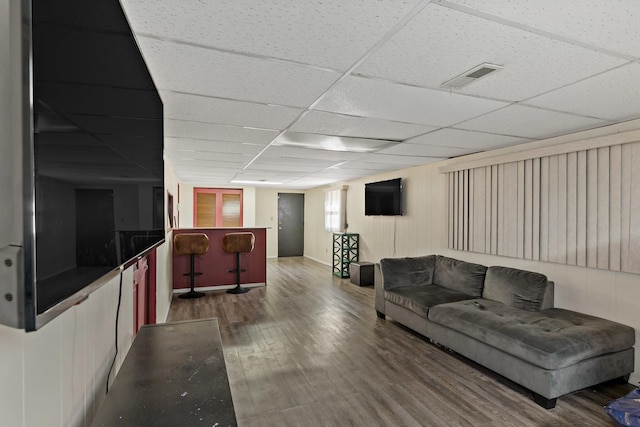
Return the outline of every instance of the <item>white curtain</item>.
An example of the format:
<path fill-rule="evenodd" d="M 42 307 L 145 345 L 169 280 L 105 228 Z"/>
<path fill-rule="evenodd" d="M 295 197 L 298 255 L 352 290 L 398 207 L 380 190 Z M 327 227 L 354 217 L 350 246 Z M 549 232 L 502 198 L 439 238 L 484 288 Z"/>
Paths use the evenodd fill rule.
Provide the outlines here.
<path fill-rule="evenodd" d="M 327 190 L 325 193 L 325 230 L 328 232 L 343 232 L 346 228 L 346 211 L 345 207 L 346 201 L 346 194 L 347 188 L 345 187 L 338 189 Z"/>

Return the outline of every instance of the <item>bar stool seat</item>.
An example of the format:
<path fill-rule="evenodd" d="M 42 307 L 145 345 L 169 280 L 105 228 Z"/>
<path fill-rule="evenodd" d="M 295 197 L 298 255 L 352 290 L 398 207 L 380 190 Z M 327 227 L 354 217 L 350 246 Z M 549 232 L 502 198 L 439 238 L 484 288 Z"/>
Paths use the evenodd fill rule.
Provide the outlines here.
<path fill-rule="evenodd" d="M 243 253 L 248 253 L 253 251 L 255 243 L 255 235 L 251 232 L 236 232 L 232 233 L 227 233 L 223 239 L 223 250 L 228 253 L 236 253 L 236 269 L 228 271 L 236 273 L 236 282 L 237 284 L 235 288 L 227 290 L 227 293 L 236 294 L 247 293 L 250 289 L 241 287 L 240 284 L 241 279 L 240 278 L 241 272 L 247 271 L 240 268 L 240 255 Z"/>
<path fill-rule="evenodd" d="M 174 250 L 177 255 L 190 255 L 190 272 L 182 274 L 185 276 L 190 276 L 190 291 L 179 295 L 179 298 L 184 298 L 188 299 L 201 297 L 205 295 L 204 293 L 195 291 L 195 277 L 204 274 L 200 272 L 195 272 L 195 255 L 203 255 L 207 253 L 209 249 L 209 240 L 207 235 L 203 233 L 182 233 L 174 236 Z"/>

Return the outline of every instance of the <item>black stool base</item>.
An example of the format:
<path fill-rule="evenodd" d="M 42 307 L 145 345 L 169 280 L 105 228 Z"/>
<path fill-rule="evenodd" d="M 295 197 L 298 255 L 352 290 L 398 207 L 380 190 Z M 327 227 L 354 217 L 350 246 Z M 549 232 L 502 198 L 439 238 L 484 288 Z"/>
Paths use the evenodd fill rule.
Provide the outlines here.
<path fill-rule="evenodd" d="M 230 294 L 241 294 L 246 293 L 250 291 L 250 289 L 246 288 L 244 288 L 238 285 L 235 288 L 227 290 L 226 292 Z"/>
<path fill-rule="evenodd" d="M 189 292 L 182 294 L 181 294 L 177 297 L 184 299 L 190 299 L 199 298 L 205 296 L 205 293 L 199 292 L 192 290 L 189 291 Z"/>

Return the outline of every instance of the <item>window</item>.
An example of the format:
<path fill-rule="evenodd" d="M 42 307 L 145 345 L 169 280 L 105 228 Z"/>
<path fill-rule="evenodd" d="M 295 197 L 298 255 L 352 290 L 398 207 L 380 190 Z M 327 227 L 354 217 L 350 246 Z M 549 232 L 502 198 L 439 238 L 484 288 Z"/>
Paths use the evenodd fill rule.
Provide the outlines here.
<path fill-rule="evenodd" d="M 343 186 L 342 188 L 329 190 L 325 191 L 325 230 L 328 232 L 341 232 L 345 231 L 347 225 L 346 222 L 346 198 L 347 186 Z"/>
<path fill-rule="evenodd" d="M 194 227 L 243 227 L 243 220 L 242 189 L 223 189 L 201 188 L 194 188 Z"/>

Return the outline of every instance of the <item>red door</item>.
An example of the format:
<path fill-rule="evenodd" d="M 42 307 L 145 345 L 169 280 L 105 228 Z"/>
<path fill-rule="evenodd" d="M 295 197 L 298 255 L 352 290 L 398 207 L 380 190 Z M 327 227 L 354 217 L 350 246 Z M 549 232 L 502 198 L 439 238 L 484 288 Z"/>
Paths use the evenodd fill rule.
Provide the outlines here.
<path fill-rule="evenodd" d="M 148 261 L 146 257 L 141 259 L 137 262 L 135 271 L 134 272 L 134 284 L 133 289 L 134 299 L 133 298 L 134 305 L 134 336 L 141 326 L 147 323 L 148 314 L 147 297 L 147 287 L 148 283 L 147 279 L 148 271 Z"/>

